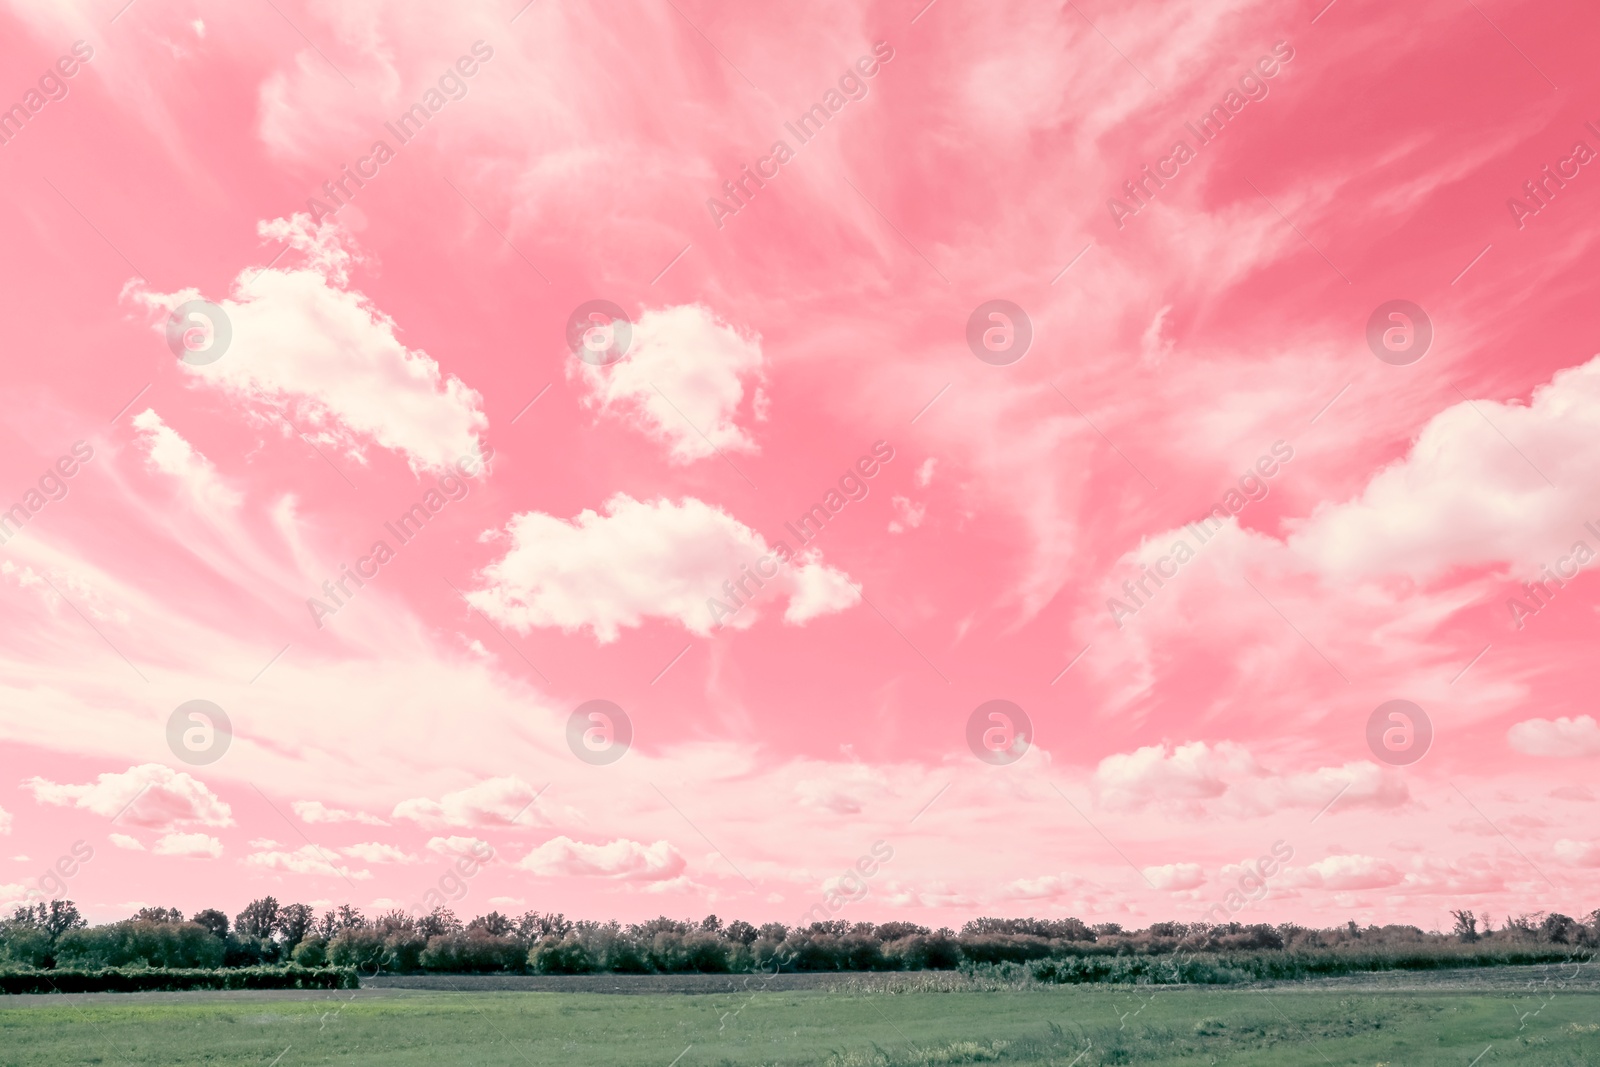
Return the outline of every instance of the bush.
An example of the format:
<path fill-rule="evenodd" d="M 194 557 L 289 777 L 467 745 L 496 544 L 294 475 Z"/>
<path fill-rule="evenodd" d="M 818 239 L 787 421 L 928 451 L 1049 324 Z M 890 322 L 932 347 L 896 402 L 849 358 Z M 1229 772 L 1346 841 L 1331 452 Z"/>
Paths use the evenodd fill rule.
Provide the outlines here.
<path fill-rule="evenodd" d="M 579 974 L 592 973 L 598 968 L 576 934 L 569 934 L 560 939 L 548 938 L 538 943 L 528 955 L 528 964 L 537 974 Z"/>
<path fill-rule="evenodd" d="M 367 974 L 383 967 L 385 955 L 385 936 L 381 931 L 368 927 L 352 927 L 339 932 L 326 946 L 327 957 L 332 966 L 354 968 Z"/>
<path fill-rule="evenodd" d="M 41 927 L 28 924 L 9 924 L 0 935 L 0 960 L 11 966 L 38 968 L 53 965 L 53 942 L 50 933 Z"/>
<path fill-rule="evenodd" d="M 0 994 L 164 991 L 242 989 L 356 989 L 360 984 L 354 971 L 343 969 L 279 968 L 197 969 L 147 969 L 143 968 L 79 970 L 69 969 L 0 973 Z"/>
<path fill-rule="evenodd" d="M 155 968 L 209 969 L 223 966 L 226 948 L 206 928 L 194 923 L 175 923 L 128 920 L 103 926 L 68 930 L 57 939 L 54 954 L 58 966 L 85 969 L 113 968 L 139 964 Z"/>
<path fill-rule="evenodd" d="M 291 958 L 294 965 L 307 968 L 318 968 L 326 966 L 328 961 L 326 942 L 317 936 L 302 941 L 294 948 L 291 954 Z"/>
<path fill-rule="evenodd" d="M 957 968 L 962 959 L 960 946 L 956 940 L 940 934 L 919 934 L 898 939 L 883 946 L 883 954 L 900 969 L 909 970 L 937 969 L 946 970 Z"/>
<path fill-rule="evenodd" d="M 420 954 L 420 966 L 427 971 L 461 973 L 515 971 L 522 971 L 528 958 L 521 946 L 511 937 L 491 935 L 480 930 L 470 932 L 442 934 L 429 938 Z"/>
<path fill-rule="evenodd" d="M 959 940 L 960 951 L 969 962 L 978 963 L 1024 962 L 1047 957 L 1052 954 L 1052 945 L 1046 938 L 1030 935 L 989 934 L 985 935 L 964 935 Z"/>

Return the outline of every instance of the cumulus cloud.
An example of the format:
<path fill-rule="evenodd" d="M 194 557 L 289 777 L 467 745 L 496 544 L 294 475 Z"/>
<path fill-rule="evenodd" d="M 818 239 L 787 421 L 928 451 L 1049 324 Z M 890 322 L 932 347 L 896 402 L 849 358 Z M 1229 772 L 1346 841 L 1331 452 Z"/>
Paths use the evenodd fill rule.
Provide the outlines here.
<path fill-rule="evenodd" d="M 135 837 L 119 833 L 111 833 L 108 838 L 115 847 L 129 850 L 146 851 L 145 846 Z"/>
<path fill-rule="evenodd" d="M 1507 735 L 1509 746 L 1518 751 L 1532 756 L 1573 758 L 1600 754 L 1600 726 L 1593 717 L 1586 715 L 1573 718 L 1562 717 L 1552 720 L 1535 718 L 1517 723 L 1510 728 Z"/>
<path fill-rule="evenodd" d="M 1159 866 L 1147 867 L 1143 869 L 1144 876 L 1156 889 L 1173 891 L 1191 889 L 1200 885 L 1206 880 L 1204 869 L 1197 863 L 1176 863 Z"/>
<path fill-rule="evenodd" d="M 1337 799 L 1338 806 L 1396 807 L 1410 798 L 1402 779 L 1366 760 L 1297 774 L 1277 775 L 1260 766 L 1248 750 L 1233 741 L 1221 741 L 1213 745 L 1198 741 L 1175 746 L 1164 744 L 1142 747 L 1131 753 L 1116 753 L 1101 760 L 1090 783 L 1101 806 L 1109 810 L 1137 811 L 1153 804 L 1169 812 L 1198 816 L 1208 812 L 1258 816 L 1284 807 L 1319 809 Z"/>
<path fill-rule="evenodd" d="M 151 851 L 157 855 L 179 856 L 193 858 L 216 858 L 221 856 L 223 848 L 220 842 L 214 837 L 200 832 L 188 833 L 175 832 L 166 834 L 156 841 Z"/>
<path fill-rule="evenodd" d="M 0 835 L 8 835 L 12 832 L 13 822 L 13 816 L 3 808 L 0 808 Z"/>
<path fill-rule="evenodd" d="M 1329 856 L 1298 871 L 1301 877 L 1289 879 L 1291 885 L 1314 886 L 1330 890 L 1356 890 L 1377 888 L 1399 884 L 1405 875 L 1388 861 L 1361 854 L 1342 854 Z"/>
<path fill-rule="evenodd" d="M 793 625 L 852 606 L 859 599 L 847 575 L 806 554 L 780 564 L 763 537 L 721 509 L 694 498 L 646 503 L 618 493 L 603 505 L 603 514 L 586 509 L 569 522 L 537 511 L 515 515 L 504 530 L 510 546 L 503 557 L 483 569 L 486 587 L 468 595 L 469 601 L 487 615 L 524 632 L 533 627 L 558 627 L 570 633 L 588 627 L 602 644 L 616 640 L 622 627 L 638 627 L 648 617 L 674 620 L 697 636 L 709 636 L 721 625 L 745 628 L 754 623 L 764 603 L 788 598 L 785 620 Z M 772 557 L 762 573 L 730 597 L 726 584 L 741 578 L 743 566 L 755 573 L 765 557 Z"/>
<path fill-rule="evenodd" d="M 924 504 L 913 502 L 910 498 L 896 494 L 891 497 L 891 503 L 896 517 L 889 522 L 888 529 L 891 534 L 898 534 L 919 527 L 925 518 L 926 508 Z"/>
<path fill-rule="evenodd" d="M 149 468 L 173 477 L 195 501 L 215 510 L 227 510 L 236 507 L 241 499 L 240 494 L 223 482 L 212 462 L 169 426 L 150 408 L 133 417 L 132 423 L 138 443 L 145 451 Z"/>
<path fill-rule="evenodd" d="M 753 418 L 764 418 L 763 357 L 759 341 L 719 321 L 710 310 L 697 304 L 643 311 L 633 329 L 627 356 L 604 368 L 573 359 L 570 367 L 588 389 L 588 401 L 602 411 L 622 414 L 648 436 L 666 445 L 672 462 L 687 463 L 728 451 L 756 452 L 756 444 L 736 421 L 749 388 L 753 393 L 749 410 Z"/>
<path fill-rule="evenodd" d="M 1582 365 L 1557 371 L 1549 382 L 1534 389 L 1530 404 L 1479 399 L 1450 406 L 1429 419 L 1407 456 L 1373 477 L 1356 501 L 1319 507 L 1310 518 L 1291 522 L 1290 546 L 1331 576 L 1402 574 L 1423 581 L 1460 567 L 1510 564 L 1533 578 L 1540 567 L 1568 551 L 1580 532 L 1568 516 L 1584 513 L 1600 492 L 1600 475 L 1592 429 L 1600 414 L 1600 356 Z M 1531 475 L 1524 454 L 1554 483 Z"/>
<path fill-rule="evenodd" d="M 39 776 L 28 779 L 21 784 L 41 803 L 86 810 L 109 818 L 120 816 L 128 825 L 161 829 L 181 823 L 195 823 L 207 826 L 228 826 L 233 824 L 231 809 L 206 786 L 189 775 L 159 764 L 143 764 L 119 773 L 101 773 L 95 782 L 77 785 L 53 783 Z"/>
<path fill-rule="evenodd" d="M 476 860 L 481 862 L 493 857 L 495 851 L 487 841 L 469 836 L 431 837 L 425 847 L 436 854 L 454 858 L 464 857 Z"/>
<path fill-rule="evenodd" d="M 378 817 L 362 812 L 331 808 L 318 801 L 296 801 L 291 803 L 291 809 L 307 824 L 354 822 L 372 825 L 385 826 L 389 824 Z"/>
<path fill-rule="evenodd" d="M 327 852 L 308 844 L 293 852 L 269 851 L 253 853 L 246 856 L 245 863 L 250 866 L 287 871 L 294 873 L 333 876 L 357 881 L 370 879 L 373 875 L 366 869 L 353 871 L 349 867 L 334 864 Z"/>
<path fill-rule="evenodd" d="M 392 845 L 375 842 L 364 842 L 343 847 L 340 851 L 347 856 L 371 863 L 389 863 L 402 864 L 415 862 L 417 858 Z"/>
<path fill-rule="evenodd" d="M 333 221 L 314 227 L 304 214 L 258 224 L 262 237 L 286 243 L 305 260 L 300 267 L 246 268 L 235 280 L 232 296 L 216 301 L 230 319 L 232 342 L 220 359 L 205 365 L 180 364 L 197 386 L 222 391 L 235 400 L 284 419 L 285 432 L 297 431 L 357 456 L 369 442 L 405 456 L 413 469 L 438 469 L 477 452 L 488 423 L 478 394 L 453 376 L 447 376 L 424 351 L 408 348 L 395 337 L 395 322 L 358 291 L 349 288 L 349 270 L 354 260 L 347 237 Z M 166 312 L 201 295 L 194 289 L 159 294 L 133 284 L 128 294 L 148 307 Z M 165 313 L 155 327 L 165 329 Z"/>
<path fill-rule="evenodd" d="M 489 779 L 462 790 L 444 794 L 440 799 L 414 798 L 398 802 L 392 812 L 393 818 L 409 820 L 425 827 L 465 827 L 485 825 L 511 825 L 515 822 L 532 823 L 531 819 L 519 819 L 533 804 L 538 792 L 515 775 Z"/>
<path fill-rule="evenodd" d="M 537 847 L 517 864 L 518 868 L 546 876 L 599 877 L 619 880 L 651 882 L 674 878 L 683 873 L 687 862 L 668 841 L 660 840 L 649 845 L 626 839 L 618 839 L 605 844 L 591 844 L 575 841 L 565 836 L 558 836 Z"/>
<path fill-rule="evenodd" d="M 1558 861 L 1567 866 L 1583 868 L 1600 867 L 1600 845 L 1592 841 L 1583 841 L 1568 839 L 1561 839 L 1555 842 L 1553 849 Z"/>

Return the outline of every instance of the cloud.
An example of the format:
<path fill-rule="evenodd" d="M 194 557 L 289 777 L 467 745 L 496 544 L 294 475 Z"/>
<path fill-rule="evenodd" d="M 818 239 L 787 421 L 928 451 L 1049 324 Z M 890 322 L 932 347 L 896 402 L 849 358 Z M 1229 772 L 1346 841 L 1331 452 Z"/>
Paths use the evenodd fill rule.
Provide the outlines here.
<path fill-rule="evenodd" d="M 427 850 L 448 857 L 464 857 L 486 863 L 496 852 L 488 842 L 474 837 L 460 836 L 430 838 L 426 845 Z"/>
<path fill-rule="evenodd" d="M 571 369 L 589 389 L 588 401 L 603 412 L 618 410 L 646 435 L 668 446 L 669 459 L 684 464 L 729 451 L 756 452 L 756 444 L 735 421 L 749 386 L 754 389 L 750 412 L 757 419 L 764 417 L 763 356 L 758 338 L 746 336 L 718 320 L 710 310 L 699 305 L 687 305 L 644 311 L 634 325 L 628 353 L 621 361 L 603 368 L 572 359 Z"/>
<path fill-rule="evenodd" d="M 14 820 L 12 814 L 8 812 L 3 808 L 0 808 L 0 835 L 7 835 L 11 834 Z"/>
<path fill-rule="evenodd" d="M 291 809 L 307 824 L 354 822 L 372 825 L 387 826 L 387 822 L 375 816 L 363 812 L 329 808 L 319 801 L 296 801 L 291 803 Z"/>
<path fill-rule="evenodd" d="M 374 842 L 365 842 L 343 847 L 340 851 L 345 855 L 370 863 L 389 863 L 402 864 L 416 862 L 417 857 L 406 853 L 395 846 Z"/>
<path fill-rule="evenodd" d="M 488 425 L 479 394 L 454 377 L 442 374 L 437 362 L 421 350 L 408 348 L 395 337 L 395 322 L 347 284 L 354 257 L 337 222 L 313 227 L 307 214 L 258 224 L 261 236 L 287 244 L 305 259 L 301 267 L 245 268 L 235 279 L 232 296 L 217 302 L 231 321 L 232 342 L 220 359 L 205 365 L 180 364 L 195 385 L 224 392 L 237 401 L 273 415 L 285 433 L 297 432 L 358 456 L 367 441 L 405 456 L 413 469 L 439 469 L 476 452 Z M 133 299 L 165 313 L 200 295 L 196 289 L 157 294 L 134 284 L 127 291 Z M 163 314 L 155 327 L 164 331 L 167 316 Z"/>
<path fill-rule="evenodd" d="M 1204 883 L 1206 879 L 1205 870 L 1197 863 L 1177 863 L 1143 868 L 1143 874 L 1156 889 L 1173 891 L 1191 889 Z"/>
<path fill-rule="evenodd" d="M 1002 899 L 1021 900 L 1039 900 L 1052 901 L 1078 895 L 1090 886 L 1084 878 L 1058 874 L 1053 874 L 1032 878 L 1022 878 L 1011 881 L 1001 888 L 999 895 Z"/>
<path fill-rule="evenodd" d="M 221 856 L 223 849 L 221 844 L 216 838 L 206 834 L 205 833 L 168 833 L 157 840 L 152 848 L 153 854 L 196 858 L 216 858 Z"/>
<path fill-rule="evenodd" d="M 891 497 L 891 502 L 896 518 L 891 520 L 888 525 L 888 531 L 893 534 L 899 534 L 908 529 L 920 527 L 926 515 L 926 505 L 913 502 L 910 498 L 896 494 Z"/>
<path fill-rule="evenodd" d="M 514 776 L 489 779 L 462 790 L 445 794 L 437 801 L 430 798 L 414 798 L 401 801 L 393 808 L 392 817 L 411 821 L 425 827 L 465 827 L 487 825 L 510 825 L 532 806 L 537 793 L 529 784 Z M 521 824 L 533 823 L 532 819 L 520 819 Z"/>
<path fill-rule="evenodd" d="M 292 852 L 276 851 L 257 852 L 246 856 L 245 863 L 250 866 L 287 871 L 294 873 L 333 876 L 359 881 L 372 878 L 371 872 L 366 870 L 353 871 L 346 866 L 333 864 L 327 853 L 310 844 Z"/>
<path fill-rule="evenodd" d="M 1566 866 L 1584 868 L 1600 867 L 1600 845 L 1592 841 L 1582 841 L 1567 839 L 1560 839 L 1553 845 L 1553 850 L 1558 860 Z"/>
<path fill-rule="evenodd" d="M 1600 754 L 1600 726 L 1593 717 L 1585 715 L 1574 718 L 1561 717 L 1552 721 L 1536 718 L 1517 723 L 1508 730 L 1508 742 L 1513 749 L 1532 756 L 1573 758 Z"/>
<path fill-rule="evenodd" d="M 150 408 L 133 417 L 132 423 L 138 442 L 145 450 L 149 467 L 176 479 L 191 497 L 214 510 L 230 510 L 238 506 L 242 498 L 240 494 L 223 482 L 210 460 L 193 448 L 190 443 L 170 427 Z"/>
<path fill-rule="evenodd" d="M 1137 811 L 1154 804 L 1169 812 L 1196 817 L 1206 814 L 1259 815 L 1286 807 L 1321 809 L 1337 798 L 1337 810 L 1357 806 L 1388 808 L 1399 806 L 1410 798 L 1404 780 L 1366 760 L 1296 774 L 1276 775 L 1262 767 L 1242 744 L 1224 740 L 1212 745 L 1199 741 L 1179 745 L 1159 744 L 1104 757 L 1090 781 L 1100 806 L 1108 810 Z"/>
<path fill-rule="evenodd" d="M 660 881 L 677 877 L 686 868 L 686 861 L 666 840 L 660 840 L 648 845 L 622 838 L 602 845 L 577 842 L 563 835 L 544 842 L 526 856 L 515 866 L 545 876 L 598 877 L 629 881 Z"/>
<path fill-rule="evenodd" d="M 724 511 L 690 496 L 677 503 L 665 500 L 647 503 L 619 493 L 603 504 L 603 514 L 586 509 L 569 522 L 537 511 L 514 515 L 504 531 L 511 545 L 503 557 L 484 568 L 485 588 L 468 594 L 468 601 L 491 617 L 526 633 L 531 627 L 558 627 L 569 633 L 588 627 L 600 643 L 615 642 L 622 627 L 637 627 L 650 617 L 676 621 L 694 635 L 709 636 L 721 625 L 746 628 L 755 622 L 761 605 L 789 597 L 785 620 L 793 625 L 850 607 L 859 599 L 847 576 L 806 553 L 781 564 L 763 537 Z M 744 582 L 742 592 L 728 593 L 728 583 Z M 759 577 L 744 580 L 743 566 Z"/>
<path fill-rule="evenodd" d="M 1581 531 L 1569 516 L 1583 513 L 1600 492 L 1600 465 L 1596 465 L 1592 429 L 1600 414 L 1600 356 L 1581 365 L 1556 371 L 1549 382 L 1534 388 L 1530 404 L 1479 399 L 1450 405 L 1427 421 L 1408 454 L 1370 479 L 1358 500 L 1319 507 L 1309 519 L 1291 521 L 1290 545 L 1335 581 L 1349 576 L 1402 574 L 1420 583 L 1462 567 L 1510 564 L 1530 576 L 1569 551 Z M 1529 477 L 1529 461 L 1551 480 Z"/>
<path fill-rule="evenodd" d="M 111 833 L 108 838 L 114 846 L 123 849 L 139 851 L 146 851 L 145 846 L 135 837 L 119 833 Z"/>
<path fill-rule="evenodd" d="M 110 818 L 119 816 L 129 825 L 159 829 L 182 823 L 195 823 L 207 826 L 229 826 L 233 824 L 231 809 L 203 784 L 188 775 L 159 764 L 133 766 L 123 773 L 101 773 L 95 782 L 79 785 L 57 784 L 40 777 L 27 778 L 22 784 L 41 803 L 81 809 Z"/>
<path fill-rule="evenodd" d="M 1331 856 L 1302 868 L 1290 869 L 1284 872 L 1285 884 L 1295 887 L 1346 891 L 1377 888 L 1399 884 L 1406 877 L 1389 861 L 1359 854 L 1344 854 Z"/>

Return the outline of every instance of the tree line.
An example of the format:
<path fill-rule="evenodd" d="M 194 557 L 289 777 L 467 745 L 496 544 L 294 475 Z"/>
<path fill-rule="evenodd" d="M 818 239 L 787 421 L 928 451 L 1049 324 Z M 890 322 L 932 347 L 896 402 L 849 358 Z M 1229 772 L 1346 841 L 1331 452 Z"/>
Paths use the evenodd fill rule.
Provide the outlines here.
<path fill-rule="evenodd" d="M 223 910 L 205 909 L 187 918 L 176 908 L 145 908 L 126 920 L 90 927 L 71 901 L 57 900 L 18 908 L 0 924 L 0 969 L 348 967 L 364 974 L 421 972 L 574 974 L 604 972 L 626 973 L 919 970 L 1110 957 L 1201 956 L 1257 960 L 1249 967 L 1271 970 L 1286 953 L 1379 961 L 1393 959 L 1500 962 L 1504 949 L 1545 946 L 1581 951 L 1600 945 L 1600 910 L 1580 920 L 1559 914 L 1508 916 L 1498 930 L 1469 911 L 1454 911 L 1455 928 L 1445 933 L 1401 925 L 1314 929 L 1295 925 L 1158 922 L 1140 930 L 1066 919 L 974 918 L 957 931 L 905 922 L 817 922 L 802 926 L 724 922 L 713 914 L 697 921 L 660 918 L 640 923 L 570 921 L 563 915 L 528 911 L 517 918 L 493 911 L 464 922 L 443 906 L 422 917 L 395 910 L 369 917 L 347 904 L 318 913 L 306 904 L 282 905 L 269 895 L 251 902 L 231 919 Z M 1064 963 L 1049 966 L 1049 980 L 1076 981 L 1073 975 L 1142 974 L 1143 963 Z"/>

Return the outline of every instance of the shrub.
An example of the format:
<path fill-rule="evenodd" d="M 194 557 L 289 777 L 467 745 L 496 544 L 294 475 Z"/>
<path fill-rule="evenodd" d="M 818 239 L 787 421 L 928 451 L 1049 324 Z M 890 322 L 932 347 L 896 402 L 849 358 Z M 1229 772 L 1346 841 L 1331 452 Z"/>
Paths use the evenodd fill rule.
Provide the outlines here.
<path fill-rule="evenodd" d="M 364 973 L 371 973 L 383 966 L 385 957 L 385 934 L 371 927 L 351 927 L 340 932 L 328 942 L 326 951 L 329 962 L 336 967 L 355 968 Z"/>
<path fill-rule="evenodd" d="M 935 969 L 947 970 L 956 968 L 961 961 L 961 949 L 956 940 L 941 934 L 920 934 L 898 939 L 883 946 L 884 956 L 901 969 L 910 970 Z"/>
<path fill-rule="evenodd" d="M 541 940 L 529 954 L 528 959 L 529 966 L 538 974 L 581 974 L 594 972 L 597 967 L 577 935 L 569 934 L 558 940 L 553 938 Z"/>
<path fill-rule="evenodd" d="M 81 970 L 67 969 L 0 973 L 0 994 L 163 991 L 210 989 L 356 989 L 360 984 L 354 971 L 328 968 L 317 969 L 287 968 L 196 969 L 109 969 Z"/>
<path fill-rule="evenodd" d="M 9 965 L 36 968 L 53 965 L 52 939 L 48 931 L 43 928 L 29 924 L 8 924 L 0 935 L 0 960 Z"/>
<path fill-rule="evenodd" d="M 103 926 L 70 930 L 62 934 L 56 944 L 54 953 L 58 966 L 91 969 L 139 964 L 156 968 L 214 968 L 224 965 L 225 947 L 206 928 L 197 924 L 129 920 Z"/>
<path fill-rule="evenodd" d="M 510 937 L 492 935 L 480 930 L 469 932 L 442 934 L 429 938 L 420 954 L 420 965 L 425 970 L 439 972 L 476 972 L 521 971 L 526 961 L 526 955 L 520 945 Z"/>
<path fill-rule="evenodd" d="M 318 968 L 326 966 L 328 961 L 327 947 L 326 942 L 319 937 L 313 937 L 302 941 L 294 948 L 291 954 L 291 958 L 294 965 L 307 968 Z"/>

